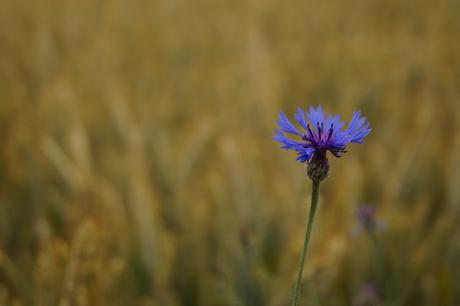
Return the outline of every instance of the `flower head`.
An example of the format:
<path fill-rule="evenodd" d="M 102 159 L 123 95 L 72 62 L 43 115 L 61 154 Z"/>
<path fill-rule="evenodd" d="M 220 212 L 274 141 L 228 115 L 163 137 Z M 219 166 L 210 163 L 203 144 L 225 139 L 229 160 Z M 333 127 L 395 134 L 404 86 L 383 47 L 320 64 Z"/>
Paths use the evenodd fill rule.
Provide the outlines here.
<path fill-rule="evenodd" d="M 373 232 L 376 228 L 376 221 L 375 217 L 376 213 L 376 207 L 372 205 L 362 205 L 357 209 L 356 213 L 356 217 L 358 221 L 362 228 L 368 232 Z"/>
<path fill-rule="evenodd" d="M 371 130 L 365 118 L 361 116 L 361 111 L 353 112 L 352 119 L 346 128 L 344 128 L 344 122 L 340 121 L 338 114 L 334 116 L 323 113 L 321 106 L 316 107 L 318 108 L 310 107 L 308 112 L 304 112 L 300 107 L 294 115 L 295 120 L 302 128 L 302 130 L 297 129 L 287 118 L 281 111 L 277 122 L 280 129 L 275 130 L 276 134 L 273 139 L 281 144 L 281 148 L 288 150 L 292 150 L 297 152 L 297 160 L 303 163 L 308 162 L 308 174 L 314 180 L 323 180 L 327 175 L 329 168 L 327 157 L 327 151 L 338 158 L 346 152 L 346 146 L 350 143 L 362 143 L 365 136 L 369 134 Z M 285 134 L 291 134 L 300 137 L 300 141 L 295 141 L 288 138 Z"/>
<path fill-rule="evenodd" d="M 376 285 L 372 283 L 365 283 L 361 284 L 354 299 L 353 304 L 355 306 L 377 305 L 380 305 L 381 300 L 379 296 L 379 291 Z"/>
<path fill-rule="evenodd" d="M 385 221 L 378 218 L 377 215 L 377 206 L 370 204 L 365 204 L 359 206 L 356 210 L 355 215 L 357 223 L 353 230 L 352 235 L 356 237 L 363 231 L 368 234 L 372 235 L 383 231 L 388 227 Z"/>

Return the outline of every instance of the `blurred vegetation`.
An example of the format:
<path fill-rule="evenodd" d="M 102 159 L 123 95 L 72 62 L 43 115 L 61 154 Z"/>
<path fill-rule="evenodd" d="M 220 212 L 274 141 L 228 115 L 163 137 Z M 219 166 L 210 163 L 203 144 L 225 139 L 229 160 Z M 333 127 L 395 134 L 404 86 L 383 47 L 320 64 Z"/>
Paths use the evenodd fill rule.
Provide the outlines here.
<path fill-rule="evenodd" d="M 374 129 L 364 145 L 351 146 L 344 158 L 332 160 L 332 175 L 322 184 L 320 204 L 305 272 L 304 305 L 460 305 L 460 2 L 455 0 L 313 1 L 236 0 L 232 1 L 66 0 L 0 0 L 0 305 L 48 305 L 281 306 L 289 304 L 303 237 L 310 184 L 294 155 L 280 150 L 271 139 L 278 110 L 291 114 L 298 107 L 321 104 L 328 111 L 349 118 L 353 109 L 361 109 Z M 353 235 L 356 208 L 363 203 L 374 203 L 385 228 L 374 235 Z"/>

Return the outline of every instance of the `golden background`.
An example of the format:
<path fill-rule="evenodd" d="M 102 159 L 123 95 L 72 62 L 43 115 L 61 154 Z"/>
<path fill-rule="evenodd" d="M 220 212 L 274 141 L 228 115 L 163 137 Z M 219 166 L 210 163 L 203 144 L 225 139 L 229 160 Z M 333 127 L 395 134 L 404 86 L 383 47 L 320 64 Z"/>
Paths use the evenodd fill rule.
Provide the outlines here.
<path fill-rule="evenodd" d="M 373 128 L 364 145 L 350 145 L 348 153 L 339 159 L 331 158 L 331 176 L 321 185 L 319 209 L 304 273 L 303 305 L 413 305 L 460 306 L 460 2 L 455 0 L 313 1 L 289 0 L 193 0 L 98 0 L 0 0 L 0 305 L 49 305 L 289 306 L 301 247 L 311 185 L 293 152 L 285 152 L 271 139 L 279 110 L 291 117 L 296 108 L 318 105 L 348 121 L 354 109 L 361 109 Z M 355 210 L 366 202 L 378 206 L 377 218 L 383 227 L 373 236 L 356 232 Z"/>

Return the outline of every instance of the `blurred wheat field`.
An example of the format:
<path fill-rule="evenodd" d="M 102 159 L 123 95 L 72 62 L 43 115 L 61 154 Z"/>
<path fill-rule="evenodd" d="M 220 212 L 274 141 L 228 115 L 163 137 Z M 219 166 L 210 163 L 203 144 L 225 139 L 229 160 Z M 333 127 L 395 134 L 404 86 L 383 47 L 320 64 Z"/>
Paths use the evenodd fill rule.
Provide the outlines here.
<path fill-rule="evenodd" d="M 0 0 L 0 305 L 24 306 L 119 305 L 196 306 L 289 306 L 307 216 L 310 187 L 302 166 L 271 139 L 279 110 L 292 114 L 296 108 L 321 104 L 328 111 L 348 118 L 354 109 L 361 109 L 374 128 L 365 145 L 351 147 L 347 155 L 331 163 L 332 173 L 322 185 L 319 208 L 304 276 L 303 305 L 453 305 L 460 305 L 460 2 L 452 0 L 314 1 L 233 0 L 157 1 L 87 0 Z M 356 225 L 355 210 L 364 203 L 374 203 L 385 226 L 372 240 L 364 233 L 352 235 Z"/>

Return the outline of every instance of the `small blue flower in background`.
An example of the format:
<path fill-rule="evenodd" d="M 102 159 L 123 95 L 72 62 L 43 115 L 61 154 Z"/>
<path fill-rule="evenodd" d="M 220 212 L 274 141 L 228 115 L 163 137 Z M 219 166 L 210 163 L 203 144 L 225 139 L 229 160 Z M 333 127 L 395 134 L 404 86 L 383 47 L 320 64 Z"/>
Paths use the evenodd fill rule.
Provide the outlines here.
<path fill-rule="evenodd" d="M 376 285 L 371 283 L 363 283 L 359 287 L 355 297 L 352 305 L 355 306 L 377 305 L 381 305 L 381 301 L 379 295 L 378 289 Z"/>
<path fill-rule="evenodd" d="M 358 221 L 363 228 L 364 229 L 369 232 L 371 232 L 375 230 L 376 224 L 375 219 L 376 207 L 372 205 L 363 205 L 358 208 L 356 212 L 356 217 Z"/>
<path fill-rule="evenodd" d="M 358 207 L 356 211 L 356 215 L 357 225 L 354 229 L 352 233 L 354 237 L 358 236 L 363 230 L 368 234 L 372 234 L 380 232 L 386 230 L 386 223 L 382 221 L 377 219 L 377 206 L 370 204 L 366 204 Z"/>
<path fill-rule="evenodd" d="M 352 118 L 347 128 L 344 128 L 344 122 L 340 121 L 339 116 L 334 116 L 323 113 L 320 105 L 316 109 L 312 106 L 307 113 L 299 108 L 293 117 L 305 132 L 298 130 L 287 118 L 281 111 L 277 122 L 281 130 L 275 130 L 276 134 L 273 139 L 281 144 L 283 149 L 296 151 L 298 156 L 297 160 L 303 163 L 312 161 L 313 159 L 327 164 L 327 159 L 326 155 L 327 151 L 331 152 L 334 156 L 339 157 L 346 152 L 345 148 L 350 143 L 362 143 L 363 139 L 370 133 L 369 123 L 366 122 L 366 118 L 361 117 L 361 111 L 353 112 Z M 300 141 L 295 141 L 286 137 L 285 133 L 300 136 Z"/>

